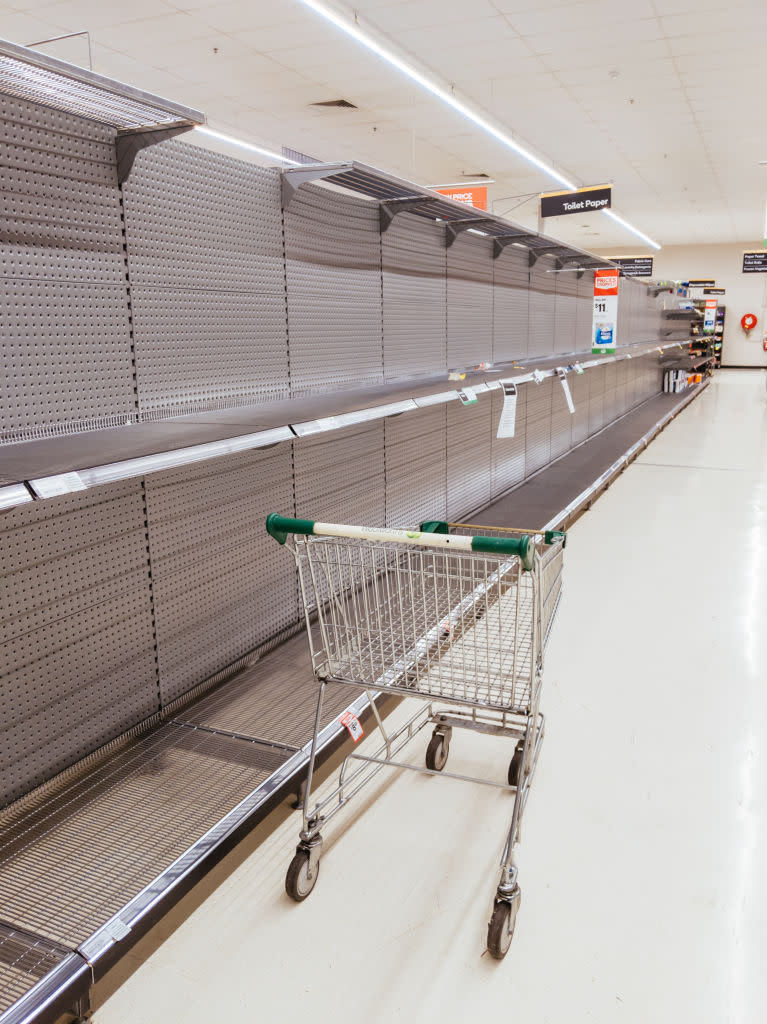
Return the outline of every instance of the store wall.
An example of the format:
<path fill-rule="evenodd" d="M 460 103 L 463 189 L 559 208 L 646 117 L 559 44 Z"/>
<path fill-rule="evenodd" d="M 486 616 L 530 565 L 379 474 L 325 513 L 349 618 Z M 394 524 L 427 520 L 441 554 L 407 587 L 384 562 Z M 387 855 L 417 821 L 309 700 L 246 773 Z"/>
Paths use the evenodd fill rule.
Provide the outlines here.
<path fill-rule="evenodd" d="M 720 300 L 726 307 L 722 365 L 739 366 L 767 366 L 767 355 L 762 344 L 767 328 L 767 274 L 742 274 L 742 257 L 744 250 L 754 250 L 763 248 L 763 242 L 757 242 L 709 245 L 667 246 L 655 254 L 654 275 L 656 279 L 669 278 L 675 280 L 714 278 L 718 287 L 726 287 L 726 295 Z M 740 319 L 747 312 L 755 313 L 760 321 L 748 339 L 740 326 Z M 626 252 L 626 248 L 611 254 L 618 255 Z"/>

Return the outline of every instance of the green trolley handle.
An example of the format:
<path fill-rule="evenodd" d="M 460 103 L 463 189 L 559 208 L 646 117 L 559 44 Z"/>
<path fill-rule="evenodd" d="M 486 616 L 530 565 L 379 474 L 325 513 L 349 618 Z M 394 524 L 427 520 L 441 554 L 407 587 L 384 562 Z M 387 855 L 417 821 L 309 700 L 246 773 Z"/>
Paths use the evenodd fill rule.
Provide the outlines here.
<path fill-rule="evenodd" d="M 470 551 L 498 555 L 511 555 L 518 556 L 525 570 L 533 569 L 535 554 L 535 541 L 531 536 L 507 537 L 470 536 L 433 532 L 428 529 L 414 531 L 370 528 L 339 524 L 321 523 L 317 521 L 287 517 L 274 513 L 267 515 L 266 526 L 267 532 L 282 545 L 286 542 L 288 534 L 323 536 L 409 544 L 437 548 L 451 548 L 457 551 Z"/>

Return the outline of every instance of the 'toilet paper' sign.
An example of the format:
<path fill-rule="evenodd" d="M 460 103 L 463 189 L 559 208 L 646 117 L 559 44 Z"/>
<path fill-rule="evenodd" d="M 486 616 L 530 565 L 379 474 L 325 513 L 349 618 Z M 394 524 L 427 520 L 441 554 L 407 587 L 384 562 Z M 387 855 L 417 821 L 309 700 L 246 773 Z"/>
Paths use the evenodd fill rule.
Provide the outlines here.
<path fill-rule="evenodd" d="M 540 212 L 542 218 L 599 211 L 611 207 L 612 186 L 608 185 L 586 187 L 573 191 L 546 193 L 540 195 Z"/>

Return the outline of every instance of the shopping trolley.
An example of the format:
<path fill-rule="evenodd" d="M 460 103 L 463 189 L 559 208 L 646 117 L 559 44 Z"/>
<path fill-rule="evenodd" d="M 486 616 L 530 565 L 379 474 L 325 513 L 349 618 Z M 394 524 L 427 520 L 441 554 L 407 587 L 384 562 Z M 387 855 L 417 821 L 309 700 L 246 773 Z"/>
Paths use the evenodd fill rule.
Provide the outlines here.
<path fill-rule="evenodd" d="M 515 793 L 510 823 L 503 849 L 500 878 L 488 927 L 487 949 L 500 960 L 510 947 L 521 896 L 513 854 L 544 733 L 544 719 L 539 709 L 544 650 L 561 592 L 565 533 L 521 532 L 431 521 L 412 531 L 328 524 L 270 514 L 266 530 L 283 545 L 292 535 L 313 666 L 319 688 L 302 813 L 300 840 L 286 876 L 286 891 L 297 902 L 309 896 L 318 878 L 324 826 L 386 765 L 507 788 Z M 355 751 L 344 758 L 335 790 L 312 806 L 311 795 L 325 691 L 331 683 L 365 690 L 382 742 L 370 755 Z M 504 782 L 444 771 L 454 727 L 513 739 L 515 744 Z M 420 699 L 420 705 L 404 724 L 388 732 L 375 696 L 383 694 Z M 423 767 L 398 759 L 404 747 L 427 725 L 434 725 Z M 357 715 L 348 710 L 340 718 L 356 743 L 363 731 Z"/>

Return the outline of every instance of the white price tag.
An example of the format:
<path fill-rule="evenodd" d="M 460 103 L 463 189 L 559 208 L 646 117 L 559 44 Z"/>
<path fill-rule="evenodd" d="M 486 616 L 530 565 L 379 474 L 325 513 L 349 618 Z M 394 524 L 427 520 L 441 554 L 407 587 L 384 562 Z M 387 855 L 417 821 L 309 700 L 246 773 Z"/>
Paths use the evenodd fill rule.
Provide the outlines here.
<path fill-rule="evenodd" d="M 357 717 L 351 711 L 345 711 L 339 718 L 339 722 L 346 728 L 355 744 L 363 737 L 364 731 Z"/>
<path fill-rule="evenodd" d="M 566 372 L 562 369 L 558 369 L 558 375 L 563 389 L 570 414 L 574 414 L 575 410 L 569 386 L 569 383 L 566 378 Z"/>
<path fill-rule="evenodd" d="M 504 400 L 502 411 L 497 430 L 497 438 L 510 438 L 515 436 L 515 423 L 517 399 L 517 385 L 512 381 L 499 381 L 503 390 Z"/>
<path fill-rule="evenodd" d="M 472 388 L 466 387 L 457 391 L 458 396 L 463 406 L 475 404 L 478 400 L 476 394 Z"/>
<path fill-rule="evenodd" d="M 30 480 L 30 484 L 37 497 L 44 499 L 59 496 L 88 489 L 77 472 L 73 471 L 40 479 Z"/>

